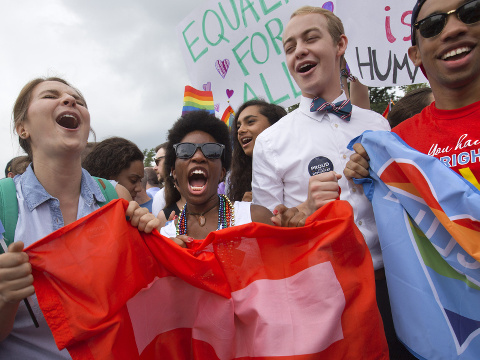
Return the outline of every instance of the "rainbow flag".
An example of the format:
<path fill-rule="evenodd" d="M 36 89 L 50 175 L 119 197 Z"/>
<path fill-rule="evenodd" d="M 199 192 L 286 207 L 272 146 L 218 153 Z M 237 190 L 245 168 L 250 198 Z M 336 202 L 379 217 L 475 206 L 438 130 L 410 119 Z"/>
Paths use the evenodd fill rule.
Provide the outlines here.
<path fill-rule="evenodd" d="M 190 86 L 185 86 L 184 99 L 184 103 L 182 111 L 182 116 L 191 111 L 206 110 L 212 114 L 215 114 L 213 95 L 211 91 L 201 91 L 194 88 Z"/>
<path fill-rule="evenodd" d="M 223 114 L 221 119 L 229 128 L 233 125 L 235 114 L 235 113 L 231 106 L 229 105 L 225 110 Z"/>
<path fill-rule="evenodd" d="M 387 118 L 389 113 L 390 113 L 392 109 L 395 104 L 391 99 L 387 106 L 382 115 L 385 118 Z"/>
<path fill-rule="evenodd" d="M 371 195 L 382 250 L 395 329 L 400 340 L 420 359 L 478 359 L 480 352 L 480 218 L 480 192 L 470 183 L 435 158 L 421 153 L 409 147 L 394 133 L 377 131 L 365 133 L 358 139 L 370 155 L 370 172 L 372 179 L 364 185 L 365 193 Z"/>

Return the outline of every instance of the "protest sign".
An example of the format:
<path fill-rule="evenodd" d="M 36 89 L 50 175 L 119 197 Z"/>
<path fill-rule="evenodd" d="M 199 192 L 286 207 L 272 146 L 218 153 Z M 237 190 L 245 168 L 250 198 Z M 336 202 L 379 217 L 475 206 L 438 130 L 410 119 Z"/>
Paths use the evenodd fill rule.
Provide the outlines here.
<path fill-rule="evenodd" d="M 408 57 L 408 49 L 411 45 L 411 18 L 412 10 L 415 4 L 415 0 L 397 1 L 382 1 L 374 0 L 360 1 L 338 0 L 335 13 L 342 19 L 349 42 L 345 57 L 352 72 L 364 84 L 370 86 L 393 86 L 427 82 L 420 69 L 415 67 Z"/>
<path fill-rule="evenodd" d="M 426 81 L 420 71 L 414 67 L 408 58 L 407 51 L 410 44 L 410 21 L 414 0 L 394 3 L 387 5 L 382 1 L 372 0 L 359 2 L 350 0 L 322 1 L 313 3 L 309 0 L 223 0 L 208 2 L 204 5 L 198 7 L 177 26 L 177 35 L 192 86 L 201 90 L 211 89 L 214 96 L 216 115 L 220 117 L 228 106 L 236 109 L 245 101 L 260 97 L 272 103 L 288 106 L 298 103 L 301 93 L 288 71 L 282 44 L 282 34 L 292 12 L 304 5 L 320 6 L 332 11 L 342 19 L 349 42 L 346 57 L 352 71 L 365 85 L 374 86 L 403 85 Z"/>

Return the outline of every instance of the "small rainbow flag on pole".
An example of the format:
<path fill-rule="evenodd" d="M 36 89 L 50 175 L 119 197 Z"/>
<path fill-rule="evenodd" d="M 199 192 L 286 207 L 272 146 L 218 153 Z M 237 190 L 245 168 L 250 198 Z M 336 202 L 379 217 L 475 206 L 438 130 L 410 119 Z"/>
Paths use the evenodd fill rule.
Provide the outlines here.
<path fill-rule="evenodd" d="M 395 104 L 391 99 L 390 101 L 382 115 L 383 115 L 384 118 L 387 118 L 389 113 L 390 113 L 392 109 Z"/>
<path fill-rule="evenodd" d="M 211 91 L 201 91 L 194 88 L 190 86 L 185 86 L 184 99 L 184 105 L 182 111 L 182 116 L 191 111 L 205 110 L 212 114 L 215 114 L 213 95 Z"/>
<path fill-rule="evenodd" d="M 231 106 L 229 105 L 225 110 L 222 116 L 221 120 L 230 128 L 232 125 L 234 121 L 235 113 Z"/>

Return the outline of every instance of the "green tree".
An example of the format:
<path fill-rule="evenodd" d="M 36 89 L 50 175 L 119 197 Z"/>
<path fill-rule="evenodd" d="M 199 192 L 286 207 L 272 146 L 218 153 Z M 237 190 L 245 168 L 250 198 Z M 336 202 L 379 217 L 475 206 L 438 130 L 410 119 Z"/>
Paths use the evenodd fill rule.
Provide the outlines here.
<path fill-rule="evenodd" d="M 405 94 L 413 90 L 415 90 L 421 88 L 422 88 L 430 86 L 426 83 L 418 83 L 420 84 L 416 84 L 401 86 L 399 87 L 404 93 Z"/>
<path fill-rule="evenodd" d="M 151 149 L 145 149 L 142 151 L 144 156 L 144 167 L 152 167 L 154 162 L 155 154 L 155 149 L 153 148 Z"/>
<path fill-rule="evenodd" d="M 385 110 L 391 99 L 395 102 L 399 97 L 395 94 L 396 88 L 394 87 L 369 87 L 370 101 L 371 109 L 376 112 L 382 114 Z"/>
<path fill-rule="evenodd" d="M 286 108 L 287 113 L 289 113 L 293 111 L 299 107 L 299 103 L 298 103 L 296 104 L 295 104 L 291 106 Z"/>

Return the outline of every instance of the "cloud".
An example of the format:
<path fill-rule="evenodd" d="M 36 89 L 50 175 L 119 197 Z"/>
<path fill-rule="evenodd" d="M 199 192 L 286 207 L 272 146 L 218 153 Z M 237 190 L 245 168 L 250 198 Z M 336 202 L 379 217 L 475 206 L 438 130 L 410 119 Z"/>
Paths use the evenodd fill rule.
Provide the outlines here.
<path fill-rule="evenodd" d="M 11 108 L 22 86 L 31 79 L 38 76 L 62 76 L 83 92 L 88 103 L 93 127 L 99 140 L 115 135 L 130 139 L 142 149 L 151 148 L 165 141 L 167 131 L 180 114 L 183 102 L 183 89 L 189 82 L 175 32 L 175 26 L 200 3 L 194 0 L 174 1 L 94 1 L 90 0 L 81 2 L 61 1 L 40 2 L 35 0 L 26 0 L 20 5 L 14 2 L 5 3 L 0 14 L 0 47 L 2 51 L 0 58 L 0 75 L 3 83 L 0 89 L 0 165 L 5 165 L 10 158 L 19 154 L 16 138 L 11 136 Z"/>

